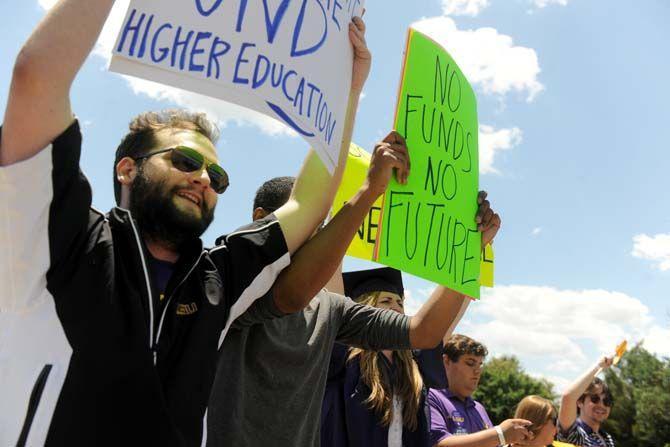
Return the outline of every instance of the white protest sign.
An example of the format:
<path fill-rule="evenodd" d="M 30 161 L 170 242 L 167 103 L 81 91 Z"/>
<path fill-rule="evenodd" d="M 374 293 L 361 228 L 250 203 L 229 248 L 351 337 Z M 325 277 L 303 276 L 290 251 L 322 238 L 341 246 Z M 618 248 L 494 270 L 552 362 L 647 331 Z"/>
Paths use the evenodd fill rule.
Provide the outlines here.
<path fill-rule="evenodd" d="M 229 101 L 269 115 L 288 125 L 307 140 L 332 172 L 337 162 L 342 139 L 351 80 L 353 53 L 348 35 L 348 25 L 352 17 L 361 16 L 364 0 L 132 0 L 117 39 L 110 67 L 112 71 L 139 77 Z"/>

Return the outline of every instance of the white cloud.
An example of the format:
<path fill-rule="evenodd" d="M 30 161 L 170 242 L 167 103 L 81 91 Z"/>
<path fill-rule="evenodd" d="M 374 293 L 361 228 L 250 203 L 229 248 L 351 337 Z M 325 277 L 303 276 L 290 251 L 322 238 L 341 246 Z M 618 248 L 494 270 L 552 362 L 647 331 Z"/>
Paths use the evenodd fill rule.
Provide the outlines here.
<path fill-rule="evenodd" d="M 656 266 L 659 270 L 664 271 L 670 270 L 670 234 L 658 234 L 654 236 L 649 236 L 645 234 L 640 234 L 633 237 L 634 246 L 631 254 L 635 257 L 657 262 Z"/>
<path fill-rule="evenodd" d="M 405 288 L 404 294 L 405 300 L 404 299 L 405 314 L 410 315 L 415 315 L 418 311 L 420 307 L 424 304 L 431 295 L 435 289 L 434 286 L 418 289 L 414 291 Z"/>
<path fill-rule="evenodd" d="M 478 15 L 481 11 L 489 6 L 489 0 L 442 0 L 442 7 L 444 15 L 465 15 L 474 17 Z"/>
<path fill-rule="evenodd" d="M 651 326 L 653 321 L 648 308 L 640 300 L 622 293 L 599 289 L 579 290 L 564 290 L 548 287 L 512 285 L 483 290 L 483 299 L 471 308 L 472 314 L 502 323 L 509 332 L 533 333 L 542 339 L 549 338 L 567 348 L 572 349 L 567 342 L 588 341 L 594 343 L 597 350 L 604 353 L 611 351 L 618 342 L 624 339 L 631 341 L 640 340 Z M 538 343 L 535 339 L 528 348 L 523 343 L 513 347 L 521 352 L 534 352 L 532 346 Z M 556 347 L 545 347 L 548 352 L 556 351 Z M 534 339 L 535 335 L 526 337 L 526 344 L 530 337 Z"/>
<path fill-rule="evenodd" d="M 488 27 L 471 30 L 459 30 L 451 17 L 441 16 L 422 20 L 413 24 L 416 29 L 425 33 L 443 45 L 453 57 L 470 82 L 481 89 L 484 93 L 503 96 L 511 92 L 523 93 L 529 103 L 545 88 L 538 80 L 540 69 L 537 55 L 534 49 L 515 45 L 511 36 L 499 33 L 496 29 Z"/>
<path fill-rule="evenodd" d="M 568 4 L 568 0 L 530 0 L 533 5 L 538 8 L 544 8 L 551 5 L 556 5 L 565 6 Z"/>
<path fill-rule="evenodd" d="M 472 337 L 487 345 L 491 356 L 516 355 L 530 374 L 545 376 L 554 383 L 559 391 L 590 365 L 597 361 L 599 355 L 613 353 L 615 346 L 625 338 L 631 346 L 642 340 L 648 350 L 662 356 L 670 356 L 670 328 L 662 328 L 652 317 L 649 308 L 637 298 L 618 292 L 599 289 L 573 290 L 523 285 L 497 286 L 491 289 L 482 289 L 482 300 L 471 304 L 464 318 L 455 331 Z M 415 295 L 422 298 L 412 305 L 417 306 L 426 299 L 427 294 L 420 290 Z"/>
<path fill-rule="evenodd" d="M 415 315 L 418 311 L 422 304 L 422 301 L 414 297 L 411 290 L 406 289 L 404 295 L 404 308 L 405 314 L 410 315 Z"/>
<path fill-rule="evenodd" d="M 579 372 L 579 370 L 576 366 L 574 362 L 565 358 L 560 358 L 554 362 L 549 365 L 548 369 L 551 370 L 570 372 Z"/>
<path fill-rule="evenodd" d="M 500 173 L 493 165 L 496 154 L 500 151 L 508 150 L 521 143 L 522 139 L 522 131 L 516 127 L 510 128 L 496 129 L 491 126 L 481 124 L 479 128 L 479 153 L 480 173 L 484 174 L 491 173 Z"/>
<path fill-rule="evenodd" d="M 576 341 L 572 340 L 565 334 L 555 331 L 548 331 L 535 327 L 526 327 L 522 323 L 512 324 L 502 319 L 496 319 L 483 323 L 471 323 L 470 328 L 464 325 L 465 333 L 485 344 L 494 356 L 505 354 L 513 354 L 523 359 L 531 358 L 552 360 L 554 361 L 562 356 L 567 356 L 573 361 L 577 360 L 581 362 L 585 360 L 585 355 Z M 459 328 L 458 332 L 464 331 Z M 478 306 L 474 303 L 473 307 Z"/>
<path fill-rule="evenodd" d="M 532 229 L 531 235 L 534 237 L 538 236 L 542 231 L 544 229 L 541 227 L 536 227 Z"/>
<path fill-rule="evenodd" d="M 167 106 L 176 106 L 204 112 L 208 114 L 210 118 L 218 122 L 221 127 L 233 122 L 239 125 L 252 125 L 257 127 L 266 134 L 277 136 L 281 135 L 292 136 L 298 136 L 293 130 L 278 121 L 257 112 L 226 102 L 172 87 L 128 76 L 123 76 L 134 93 L 138 95 L 143 95 L 158 101 L 165 102 Z M 129 4 L 129 0 L 117 0 L 112 9 L 94 49 L 93 54 L 102 57 L 108 64 L 111 58 L 113 48 L 118 31 L 121 27 Z M 52 7 L 58 0 L 38 0 L 39 5 L 46 10 Z"/>
<path fill-rule="evenodd" d="M 38 3 L 41 8 L 45 10 L 47 10 L 54 6 L 55 4 L 58 0 L 38 0 Z"/>
<path fill-rule="evenodd" d="M 561 376 L 556 375 L 536 374 L 529 374 L 532 376 L 538 378 L 543 378 L 549 380 L 554 386 L 554 392 L 560 395 L 572 382 L 572 380 Z"/>
<path fill-rule="evenodd" d="M 664 328 L 657 326 L 653 326 L 645 338 L 644 343 L 644 347 L 651 352 L 655 353 L 657 355 L 665 357 L 670 357 L 670 328 Z"/>

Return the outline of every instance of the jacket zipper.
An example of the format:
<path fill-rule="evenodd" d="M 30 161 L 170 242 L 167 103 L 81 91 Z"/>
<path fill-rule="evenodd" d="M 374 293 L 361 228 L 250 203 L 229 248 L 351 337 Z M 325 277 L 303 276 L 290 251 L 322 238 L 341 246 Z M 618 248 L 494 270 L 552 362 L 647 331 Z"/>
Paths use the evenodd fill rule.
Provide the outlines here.
<path fill-rule="evenodd" d="M 200 254 L 190 269 L 175 288 L 174 288 L 167 301 L 163 309 L 159 324 L 155 342 L 156 348 L 153 353 L 155 354 L 160 337 L 165 316 L 170 305 L 171 301 L 174 296 L 176 292 L 181 286 L 188 278 L 198 264 L 204 252 L 203 250 Z"/>
<path fill-rule="evenodd" d="M 157 354 L 155 347 L 153 335 L 154 335 L 154 322 L 153 299 L 147 266 L 139 234 L 133 220 L 131 212 L 128 210 L 124 210 L 128 215 L 129 219 L 136 241 L 141 260 L 147 290 L 149 314 L 149 348 L 152 352 L 154 365 L 156 365 L 157 359 Z"/>
<path fill-rule="evenodd" d="M 30 397 L 26 417 L 16 445 L 18 447 L 24 447 L 25 445 L 36 413 L 50 372 L 52 368 L 52 364 L 46 364 L 41 371 L 33 387 Z"/>

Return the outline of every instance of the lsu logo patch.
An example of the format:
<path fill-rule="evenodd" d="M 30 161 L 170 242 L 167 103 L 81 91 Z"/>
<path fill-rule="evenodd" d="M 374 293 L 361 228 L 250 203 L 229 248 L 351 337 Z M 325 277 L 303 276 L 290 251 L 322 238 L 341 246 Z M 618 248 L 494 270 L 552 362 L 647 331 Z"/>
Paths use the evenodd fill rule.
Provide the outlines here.
<path fill-rule="evenodd" d="M 184 316 L 191 315 L 197 312 L 198 308 L 195 302 L 188 304 L 178 304 L 176 312 L 177 315 Z"/>

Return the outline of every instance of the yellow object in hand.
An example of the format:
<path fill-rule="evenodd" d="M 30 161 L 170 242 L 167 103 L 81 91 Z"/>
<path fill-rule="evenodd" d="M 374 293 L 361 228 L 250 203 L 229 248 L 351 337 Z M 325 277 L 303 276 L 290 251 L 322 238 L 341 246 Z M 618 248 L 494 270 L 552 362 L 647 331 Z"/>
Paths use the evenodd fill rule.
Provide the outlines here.
<path fill-rule="evenodd" d="M 620 360 L 622 356 L 623 356 L 627 349 L 627 341 L 625 340 L 619 344 L 616 348 L 615 355 L 613 359 L 613 365 L 616 365 Z"/>

